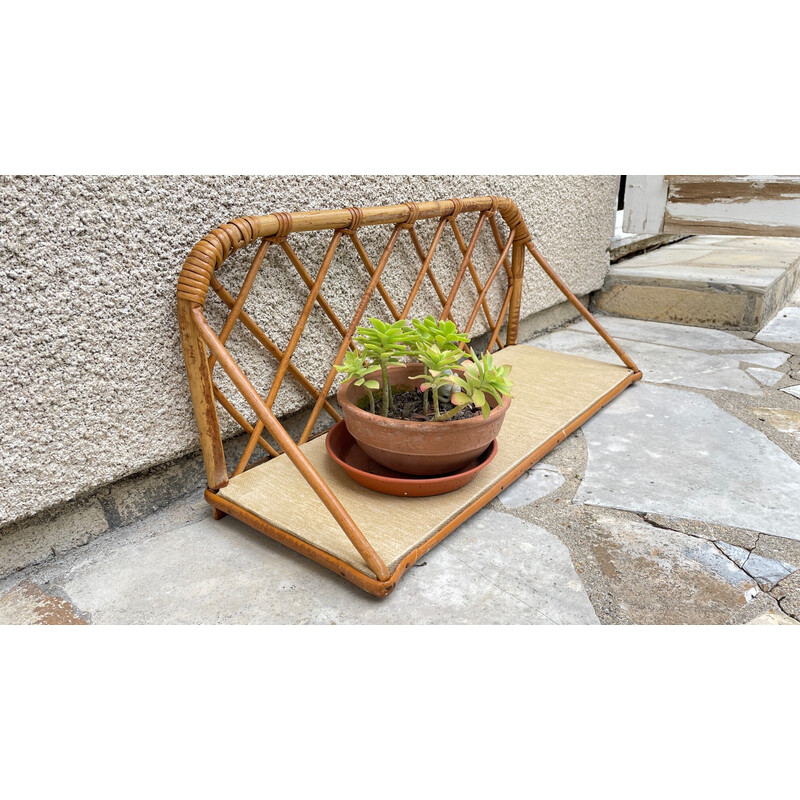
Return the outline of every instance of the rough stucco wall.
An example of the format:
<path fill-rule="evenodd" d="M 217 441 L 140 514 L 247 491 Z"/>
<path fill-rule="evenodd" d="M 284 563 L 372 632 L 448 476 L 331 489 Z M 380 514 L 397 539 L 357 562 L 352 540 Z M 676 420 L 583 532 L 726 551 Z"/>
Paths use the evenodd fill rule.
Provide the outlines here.
<path fill-rule="evenodd" d="M 372 176 L 72 177 L 0 177 L 0 479 L 5 490 L 0 509 L 0 525 L 17 520 L 158 463 L 197 449 L 196 433 L 180 349 L 175 310 L 175 286 L 180 267 L 191 246 L 211 228 L 234 217 L 275 211 L 346 207 L 493 194 L 510 196 L 518 203 L 539 249 L 578 295 L 601 287 L 606 273 L 617 176 Z M 248 301 L 248 310 L 284 345 L 303 301 L 297 299 L 299 280 L 276 262 Z M 325 296 L 344 317 L 361 295 L 353 280 L 364 280 L 352 254 L 343 253 L 325 283 Z M 328 351 L 336 345 L 334 330 L 320 315 L 311 333 L 302 340 L 297 357 L 312 379 L 323 374 Z M 529 266 L 523 300 L 523 317 L 553 305 L 564 299 L 545 277 Z M 416 257 L 400 248 L 389 263 L 384 281 L 394 298 L 405 297 L 414 275 L 402 262 Z M 299 408 L 307 399 L 290 381 L 275 407 L 282 414 Z M 321 237 L 312 242 L 306 265 L 315 273 L 325 248 Z M 247 336 L 231 338 L 231 349 L 247 357 L 251 346 Z M 250 373 L 257 386 L 269 377 L 271 366 L 255 365 Z M 229 269 L 231 288 L 246 265 L 244 252 Z M 368 252 L 377 261 L 383 242 L 365 232 Z M 435 299 L 430 291 L 413 310 L 422 314 Z M 456 262 L 454 255 L 440 267 L 444 277 Z M 465 219 L 461 227 L 467 239 L 473 223 Z M 209 318 L 221 319 L 220 312 L 208 304 Z M 379 301 L 369 312 L 386 316 Z"/>

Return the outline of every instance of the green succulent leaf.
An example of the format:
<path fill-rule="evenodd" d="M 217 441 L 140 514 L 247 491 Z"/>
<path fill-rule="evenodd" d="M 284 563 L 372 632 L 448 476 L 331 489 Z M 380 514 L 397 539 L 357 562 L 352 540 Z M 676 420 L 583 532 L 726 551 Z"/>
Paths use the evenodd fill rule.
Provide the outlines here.
<path fill-rule="evenodd" d="M 429 314 L 424 320 L 412 319 L 409 323 L 402 319 L 389 323 L 376 318 L 368 318 L 369 325 L 359 326 L 353 339 L 360 351 L 348 351 L 335 370 L 359 386 L 364 385 L 370 392 L 381 388 L 381 384 L 370 376 L 379 371 L 384 375 L 382 414 L 387 414 L 391 394 L 386 371 L 389 364 L 401 363 L 409 357 L 419 360 L 423 372 L 412 379 L 424 381 L 419 388 L 425 393 L 432 390 L 435 418 L 441 420 L 451 418 L 457 411 L 439 412 L 439 403 L 447 399 L 446 388 L 455 387 L 449 399 L 455 408 L 472 402 L 486 418 L 491 411 L 489 397 L 498 403 L 511 392 L 510 367 L 506 365 L 496 365 L 488 352 L 479 357 L 471 347 L 467 355 L 458 346 L 470 342 L 470 337 L 459 332 L 452 320 L 438 320 Z"/>
<path fill-rule="evenodd" d="M 354 351 L 348 351 L 345 355 L 341 365 L 335 365 L 335 369 L 340 373 L 346 375 L 346 380 L 350 380 L 354 378 L 360 377 L 365 369 L 364 357 Z"/>
<path fill-rule="evenodd" d="M 434 345 L 443 350 L 458 350 L 458 343 L 463 342 L 467 343 L 471 340 L 468 335 L 460 333 L 454 323 L 450 320 L 437 320 L 430 315 L 423 320 L 415 319 L 411 321 L 416 337 L 414 349 L 417 354 L 424 349 L 423 345 Z"/>

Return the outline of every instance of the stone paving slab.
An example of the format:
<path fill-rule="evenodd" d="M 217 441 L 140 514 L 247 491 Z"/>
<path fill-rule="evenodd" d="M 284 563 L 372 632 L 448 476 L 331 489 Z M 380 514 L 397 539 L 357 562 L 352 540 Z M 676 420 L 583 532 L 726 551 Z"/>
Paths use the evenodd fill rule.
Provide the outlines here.
<path fill-rule="evenodd" d="M 621 266 L 614 269 L 614 274 L 617 279 L 625 278 L 627 283 L 642 283 L 648 285 L 681 286 L 698 283 L 723 286 L 729 285 L 750 290 L 764 291 L 784 274 L 784 270 L 764 267 L 706 266 L 701 267 L 687 264 L 668 264 L 666 265 L 643 265 L 636 267 Z"/>
<path fill-rule="evenodd" d="M 759 616 L 745 624 L 752 625 L 800 625 L 800 623 L 779 611 L 771 610 Z"/>
<path fill-rule="evenodd" d="M 796 237 L 721 236 L 701 235 L 692 237 L 681 242 L 686 246 L 707 247 L 745 251 L 762 251 L 767 241 L 771 252 L 779 252 L 783 251 L 792 254 L 796 257 L 800 256 L 800 238 Z"/>
<path fill-rule="evenodd" d="M 579 502 L 641 512 L 654 512 L 744 528 L 800 541 L 800 466 L 762 433 L 722 410 L 704 396 L 666 387 L 636 384 L 582 426 L 589 446 L 586 476 L 575 499 Z"/>
<path fill-rule="evenodd" d="M 767 368 L 775 369 L 785 364 L 789 358 L 789 354 L 772 351 L 768 353 L 752 353 L 742 354 L 739 356 L 741 363 L 754 364 Z"/>
<path fill-rule="evenodd" d="M 747 373 L 755 378 L 763 385 L 768 386 L 774 386 L 784 377 L 783 373 L 773 370 L 755 367 L 745 369 Z"/>
<path fill-rule="evenodd" d="M 757 241 L 753 240 L 749 246 L 724 246 L 719 243 L 705 245 L 695 242 L 693 237 L 616 262 L 611 268 L 611 275 L 616 274 L 619 269 L 634 270 L 644 270 L 649 267 L 678 266 L 700 267 L 704 265 L 726 267 L 730 266 L 756 270 L 762 268 L 783 271 L 800 257 L 800 243 L 789 246 L 782 244 L 778 245 L 768 237 L 763 237 Z"/>
<path fill-rule="evenodd" d="M 800 276 L 800 243 L 795 239 L 782 241 L 774 237 L 735 237 L 733 241 L 724 242 L 714 237 L 693 237 L 612 264 L 603 289 L 594 295 L 593 301 L 598 309 L 618 316 L 717 328 L 723 327 L 757 331 L 788 301 Z"/>
<path fill-rule="evenodd" d="M 792 266 L 800 257 L 800 246 L 784 252 L 781 248 L 775 248 L 773 241 L 765 238 L 764 242 L 759 249 L 753 248 L 744 251 L 737 248 L 723 248 L 715 247 L 709 252 L 693 260 L 693 265 L 697 267 L 708 266 L 740 267 L 744 271 L 764 269 L 775 273 L 776 277 L 784 272 L 786 268 Z M 698 278 L 702 281 L 702 272 Z"/>
<path fill-rule="evenodd" d="M 761 391 L 759 384 L 740 369 L 741 359 L 735 354 L 712 355 L 692 350 L 624 338 L 620 336 L 615 339 L 642 371 L 646 382 L 674 384 L 706 389 L 732 391 L 757 396 Z M 543 348 L 618 364 L 619 358 L 597 334 L 579 331 L 574 328 L 566 328 L 534 339 L 530 344 Z"/>
<path fill-rule="evenodd" d="M 556 468 L 541 463 L 536 465 L 522 476 L 498 496 L 499 502 L 507 508 L 516 508 L 530 504 L 552 492 L 564 483 L 564 475 Z"/>
<path fill-rule="evenodd" d="M 655 528 L 641 521 L 625 520 L 601 515 L 586 533 L 592 553 L 599 563 L 609 590 L 620 605 L 627 621 L 637 624 L 723 624 L 754 600 L 759 590 L 754 580 L 720 552 L 713 543 L 680 533 Z"/>
<path fill-rule="evenodd" d="M 606 315 L 597 315 L 597 319 L 613 338 L 620 337 L 632 340 L 675 347 L 703 352 L 726 353 L 770 354 L 775 352 L 771 348 L 729 332 L 678 324 L 614 317 Z M 561 330 L 573 330 L 594 333 L 592 326 L 585 320 L 566 326 Z"/>
<path fill-rule="evenodd" d="M 777 368 L 785 366 L 791 354 L 774 350 L 768 346 L 728 332 L 666 323 L 618 318 L 600 314 L 597 319 L 634 360 L 643 372 L 645 381 L 754 395 L 762 394 L 761 386 L 777 386 L 788 373 Z M 533 339 L 528 344 L 614 363 L 618 358 L 584 319 Z"/>
<path fill-rule="evenodd" d="M 800 307 L 787 306 L 780 311 L 755 337 L 758 341 L 795 354 L 800 354 Z"/>
<path fill-rule="evenodd" d="M 790 434 L 800 441 L 800 411 L 787 409 L 765 408 L 755 408 L 751 411 L 758 416 L 762 421 L 767 421 L 780 432 Z"/>
<path fill-rule="evenodd" d="M 105 556 L 76 564 L 60 581 L 60 587 L 94 624 L 141 624 L 208 623 L 295 624 L 595 624 L 599 622 L 563 543 L 542 528 L 486 508 L 453 533 L 402 580 L 402 589 L 380 601 L 229 517 L 217 522 L 210 518 L 115 550 Z"/>
<path fill-rule="evenodd" d="M 604 288 L 592 297 L 592 308 L 602 312 L 623 317 L 716 328 L 757 330 L 760 325 L 765 295 L 772 297 L 774 284 L 767 289 L 749 290 L 725 284 L 721 286 L 710 285 L 707 281 L 690 288 L 686 283 L 657 281 L 651 284 L 646 281 L 632 280 L 621 276 L 606 284 Z"/>
<path fill-rule="evenodd" d="M 748 550 L 718 540 L 716 546 L 757 582 L 762 589 L 769 590 L 782 580 L 796 571 L 798 567 L 794 565 L 780 560 L 763 557 Z"/>
<path fill-rule="evenodd" d="M 796 571 L 782 580 L 770 593 L 778 600 L 780 609 L 783 612 L 790 615 L 795 619 L 800 621 L 800 571 Z"/>

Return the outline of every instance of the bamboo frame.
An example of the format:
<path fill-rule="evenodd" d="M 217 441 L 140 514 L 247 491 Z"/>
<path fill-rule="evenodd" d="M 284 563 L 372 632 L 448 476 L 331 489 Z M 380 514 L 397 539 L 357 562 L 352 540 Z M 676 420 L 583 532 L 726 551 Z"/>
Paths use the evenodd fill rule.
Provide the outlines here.
<path fill-rule="evenodd" d="M 182 345 L 208 481 L 206 497 L 218 516 L 231 515 L 342 576 L 364 590 L 382 598 L 392 591 L 406 569 L 500 492 L 622 390 L 642 376 L 638 368 L 566 286 L 531 242 L 530 233 L 516 205 L 509 199 L 491 196 L 378 207 L 274 214 L 241 218 L 215 229 L 200 240 L 187 257 L 178 281 L 178 314 Z M 353 337 L 376 290 L 394 319 L 406 317 L 427 277 L 441 306 L 440 318 L 453 319 L 453 310 L 467 274 L 477 295 L 466 324 L 459 326 L 469 332 L 481 312 L 491 333 L 488 349 L 517 344 L 526 252 L 530 254 L 570 302 L 593 327 L 631 371 L 630 375 L 566 428 L 555 435 L 410 555 L 391 573 L 330 488 L 304 455 L 300 446 L 309 439 L 323 409 L 336 421 L 340 416 L 327 400 L 337 373 L 333 367 L 353 345 Z M 215 493 L 246 468 L 257 445 L 271 457 L 287 456 L 326 507 L 371 570 L 373 578 L 285 531 L 277 529 Z M 276 243 L 309 291 L 286 348 L 281 349 L 243 308 L 268 251 Z M 346 325 L 322 295 L 322 287 L 335 254 L 345 238 L 350 240 L 369 278 L 355 313 Z M 321 308 L 342 339 L 322 387 L 317 389 L 291 360 L 314 306 Z M 240 323 L 278 363 L 277 372 L 265 397 L 256 389 L 225 346 L 235 324 Z M 395 304 L 380 278 L 403 231 L 407 231 L 421 265 L 405 303 Z M 315 401 L 303 431 L 296 443 L 271 410 L 286 375 L 290 374 Z M 226 291 L 214 273 L 232 253 L 257 240 L 261 241 L 237 297 Z M 333 232 L 323 261 L 314 278 L 288 241 L 289 235 L 324 230 Z M 229 477 L 217 413 L 217 402 L 250 437 L 243 455 Z M 433 272 L 433 260 L 448 226 L 462 255 L 453 283 L 447 294 Z M 391 226 L 390 236 L 377 264 L 373 264 L 357 233 L 361 226 Z M 238 411 L 212 378 L 215 367 L 222 368 L 257 417 L 253 425 Z M 498 254 L 483 282 L 473 259 L 479 238 L 487 223 Z M 228 315 L 218 335 L 202 313 L 210 288 L 228 309 Z M 488 291 L 502 273 L 508 283 L 495 318 L 488 304 Z M 423 246 L 414 227 L 419 220 L 439 219 L 428 249 Z M 474 211 L 480 216 L 466 243 L 456 217 Z M 510 231 L 504 242 L 495 215 L 499 214 Z M 267 434 L 277 443 L 275 447 L 261 434 Z M 505 322 L 505 343 L 499 340 Z"/>

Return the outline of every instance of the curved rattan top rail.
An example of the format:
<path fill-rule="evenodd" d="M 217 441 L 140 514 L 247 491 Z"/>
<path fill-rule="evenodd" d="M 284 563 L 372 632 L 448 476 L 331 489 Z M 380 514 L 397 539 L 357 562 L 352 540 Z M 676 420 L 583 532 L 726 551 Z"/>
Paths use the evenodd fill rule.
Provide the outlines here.
<path fill-rule="evenodd" d="M 271 457 L 284 453 L 312 487 L 380 582 L 389 581 L 389 571 L 329 487 L 307 459 L 300 446 L 308 440 L 323 408 L 334 420 L 340 417 L 328 400 L 337 374 L 333 367 L 353 344 L 352 339 L 376 290 L 395 319 L 406 317 L 423 283 L 428 279 L 441 305 L 441 318 L 453 318 L 454 301 L 463 285 L 471 281 L 477 297 L 467 322 L 458 326 L 469 333 L 478 315 L 483 314 L 490 334 L 488 349 L 517 343 L 525 253 L 530 253 L 546 274 L 611 347 L 628 368 L 639 374 L 635 365 L 564 284 L 533 245 L 530 232 L 513 200 L 489 196 L 364 208 L 272 214 L 238 218 L 211 231 L 194 246 L 181 269 L 177 293 L 181 339 L 210 491 L 218 490 L 229 482 L 217 411 L 217 401 L 251 437 L 232 475 L 242 473 L 258 445 Z M 243 308 L 269 247 L 280 246 L 309 291 L 305 304 L 287 345 L 281 349 Z M 322 294 L 322 285 L 342 238 L 350 238 L 370 278 L 351 320 L 341 320 Z M 341 336 L 340 346 L 322 387 L 315 387 L 291 360 L 314 305 L 323 311 Z M 242 324 L 278 363 L 276 374 L 265 396 L 255 389 L 224 344 L 237 322 Z M 380 278 L 398 239 L 406 231 L 420 260 L 420 267 L 408 297 L 402 305 L 395 304 Z M 287 372 L 294 377 L 314 401 L 306 426 L 296 443 L 271 410 Z M 258 249 L 236 298 L 222 286 L 214 274 L 231 254 L 259 240 Z M 313 278 L 289 240 L 295 234 L 324 230 L 333 231 L 323 261 Z M 451 230 L 462 256 L 451 287 L 446 291 L 437 278 L 432 263 L 445 228 Z M 487 277 L 482 282 L 472 259 L 479 235 L 488 223 L 498 256 Z M 257 417 L 253 426 L 241 415 L 212 378 L 216 364 L 223 369 Z M 389 239 L 377 263 L 373 264 L 357 233 L 362 226 L 389 226 Z M 229 309 L 228 317 L 219 333 L 213 330 L 202 312 L 210 288 Z M 508 280 L 501 307 L 493 314 L 487 301 L 487 293 L 501 271 Z M 425 248 L 415 228 L 419 220 L 439 220 L 429 246 Z M 464 238 L 457 219 L 467 212 L 478 212 L 477 223 L 468 239 Z M 499 214 L 510 231 L 504 241 L 495 215 Z M 505 322 L 505 344 L 499 339 Z M 263 437 L 266 431 L 274 445 Z"/>

